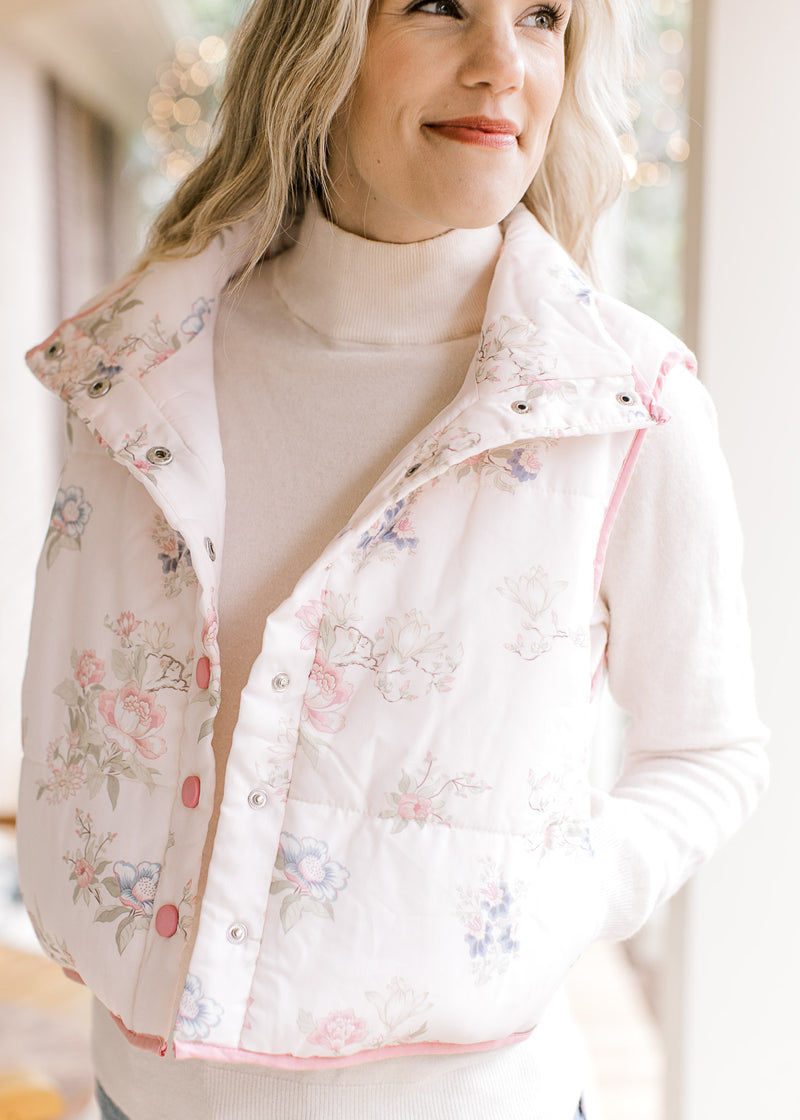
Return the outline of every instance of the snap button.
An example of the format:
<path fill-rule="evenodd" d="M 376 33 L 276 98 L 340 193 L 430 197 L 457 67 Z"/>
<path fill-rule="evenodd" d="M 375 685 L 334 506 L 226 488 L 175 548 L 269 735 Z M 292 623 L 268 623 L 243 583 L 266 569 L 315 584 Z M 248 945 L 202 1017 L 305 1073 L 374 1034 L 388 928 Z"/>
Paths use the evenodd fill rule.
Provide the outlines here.
<path fill-rule="evenodd" d="M 204 542 L 207 553 L 212 562 L 216 560 L 216 554 L 215 547 L 210 537 L 206 537 Z"/>
<path fill-rule="evenodd" d="M 290 681 L 290 677 L 285 673 L 279 673 L 273 678 L 271 683 L 274 691 L 279 692 L 283 692 L 289 687 Z"/>
<path fill-rule="evenodd" d="M 268 797 L 265 791 L 261 789 L 253 789 L 248 796 L 248 803 L 251 808 L 257 810 L 266 807 L 268 801 Z"/>
<path fill-rule="evenodd" d="M 182 788 L 182 801 L 184 806 L 190 809 L 196 808 L 199 804 L 201 789 L 201 782 L 199 776 L 190 776 L 184 782 Z"/>
<path fill-rule="evenodd" d="M 54 341 L 45 351 L 45 357 L 49 360 L 54 360 L 63 356 L 64 348 L 62 341 Z"/>
<path fill-rule="evenodd" d="M 195 675 L 198 688 L 204 691 L 209 687 L 211 676 L 211 664 L 209 658 L 204 656 L 199 659 L 197 663 Z"/>
<path fill-rule="evenodd" d="M 173 456 L 171 452 L 167 447 L 157 446 L 149 449 L 146 454 L 146 459 L 153 465 L 161 466 L 166 465 L 172 462 Z"/>
<path fill-rule="evenodd" d="M 411 477 L 421 468 L 422 464 L 420 463 L 415 463 L 409 467 L 405 473 L 405 477 Z"/>
<path fill-rule="evenodd" d="M 530 402 L 523 400 L 519 400 L 511 403 L 511 409 L 516 412 L 522 414 L 529 412 L 531 408 Z"/>
<path fill-rule="evenodd" d="M 233 944 L 241 944 L 247 937 L 247 927 L 242 923 L 233 923 L 228 929 L 226 935 L 228 941 Z"/>
<path fill-rule="evenodd" d="M 177 932 L 179 921 L 179 914 L 177 908 L 173 905 L 169 904 L 161 907 L 157 912 L 155 922 L 157 934 L 165 938 L 170 938 Z"/>
<path fill-rule="evenodd" d="M 635 403 L 635 398 L 630 393 L 622 392 L 615 395 L 618 403 L 628 406 Z"/>
<path fill-rule="evenodd" d="M 111 380 L 107 377 L 103 377 L 94 381 L 88 388 L 88 396 L 93 399 L 101 398 L 108 393 L 111 388 Z"/>

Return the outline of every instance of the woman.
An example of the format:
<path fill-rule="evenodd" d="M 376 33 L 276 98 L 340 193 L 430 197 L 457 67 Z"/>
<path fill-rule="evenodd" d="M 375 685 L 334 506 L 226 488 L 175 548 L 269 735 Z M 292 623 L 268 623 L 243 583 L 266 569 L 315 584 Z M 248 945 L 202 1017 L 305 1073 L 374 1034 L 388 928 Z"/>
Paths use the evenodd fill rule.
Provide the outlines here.
<path fill-rule="evenodd" d="M 558 989 L 570 965 L 595 937 L 628 937 L 744 819 L 765 783 L 764 732 L 754 713 L 735 514 L 707 399 L 692 376 L 692 357 L 664 329 L 591 289 L 566 252 L 588 264 L 593 223 L 620 186 L 615 130 L 629 35 L 620 6 L 592 0 L 525 6 L 514 0 L 256 1 L 237 38 L 217 144 L 158 219 L 143 264 L 29 355 L 33 370 L 68 402 L 71 445 L 42 561 L 26 690 L 26 756 L 21 799 L 23 889 L 47 951 L 96 993 L 95 1062 L 106 1117 L 518 1117 L 563 1120 L 579 1115 L 583 1072 Z M 586 771 L 597 700 L 605 676 L 630 718 L 625 769 L 611 794 L 590 790 Z"/>

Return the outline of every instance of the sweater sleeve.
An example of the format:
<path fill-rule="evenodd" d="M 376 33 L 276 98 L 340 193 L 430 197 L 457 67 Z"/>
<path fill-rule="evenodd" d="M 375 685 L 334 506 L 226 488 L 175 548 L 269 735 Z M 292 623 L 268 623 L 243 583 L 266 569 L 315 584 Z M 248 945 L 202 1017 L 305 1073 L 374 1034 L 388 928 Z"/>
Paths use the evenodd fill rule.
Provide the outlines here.
<path fill-rule="evenodd" d="M 672 421 L 648 433 L 609 543 L 599 596 L 607 613 L 607 670 L 611 694 L 628 715 L 623 770 L 611 793 L 594 792 L 592 804 L 592 842 L 605 890 L 606 908 L 598 936 L 616 939 L 628 937 L 743 823 L 767 784 L 766 731 L 756 715 L 749 635 L 741 578 L 742 541 L 728 471 L 720 449 L 713 406 L 703 386 L 684 370 L 675 370 L 668 378 L 663 399 Z"/>

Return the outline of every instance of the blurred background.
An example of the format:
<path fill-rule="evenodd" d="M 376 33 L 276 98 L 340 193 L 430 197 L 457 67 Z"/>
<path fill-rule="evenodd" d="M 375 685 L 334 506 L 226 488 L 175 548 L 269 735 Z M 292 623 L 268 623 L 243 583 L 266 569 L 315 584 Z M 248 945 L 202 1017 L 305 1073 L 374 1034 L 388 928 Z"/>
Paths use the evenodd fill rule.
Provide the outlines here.
<path fill-rule="evenodd" d="M 699 355 L 701 374 L 716 402 L 745 532 L 745 573 L 762 716 L 772 730 L 773 785 L 754 821 L 628 944 L 595 946 L 574 969 L 569 990 L 595 1069 L 592 1120 L 790 1120 L 800 1115 L 793 1074 L 800 1041 L 795 1005 L 800 993 L 800 959 L 795 943 L 798 916 L 797 823 L 792 794 L 800 785 L 797 714 L 800 510 L 794 419 L 800 411 L 800 371 L 793 328 L 800 299 L 800 248 L 798 127 L 800 4 L 778 0 L 757 14 L 746 0 L 642 0 L 648 38 L 630 102 L 636 133 L 620 138 L 627 166 L 624 196 L 601 230 L 601 263 L 606 287 L 681 334 Z M 5 267 L 0 278 L 0 355 L 4 406 L 0 411 L 0 469 L 2 473 L 0 620 L 0 1120 L 92 1117 L 87 995 L 40 956 L 16 889 L 13 830 L 20 749 L 19 700 L 37 557 L 45 533 L 62 452 L 60 408 L 26 371 L 22 354 L 130 262 L 157 208 L 202 155 L 218 100 L 231 34 L 245 0 L 0 0 L 0 243 Z M 611 785 L 619 762 L 618 721 L 611 712 L 597 743 L 596 781 Z"/>

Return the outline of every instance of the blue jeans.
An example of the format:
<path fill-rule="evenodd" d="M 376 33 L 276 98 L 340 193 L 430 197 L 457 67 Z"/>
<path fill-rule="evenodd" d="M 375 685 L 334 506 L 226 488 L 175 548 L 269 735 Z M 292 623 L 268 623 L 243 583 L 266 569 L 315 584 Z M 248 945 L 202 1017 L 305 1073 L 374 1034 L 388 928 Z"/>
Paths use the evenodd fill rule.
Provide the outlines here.
<path fill-rule="evenodd" d="M 101 1085 L 97 1081 L 96 1086 L 96 1096 L 99 1107 L 102 1120 L 128 1120 L 128 1118 L 114 1103 L 108 1096 L 103 1089 Z"/>
<path fill-rule="evenodd" d="M 101 1114 L 102 1120 L 129 1120 L 126 1116 L 114 1103 L 107 1095 L 98 1082 L 96 1085 L 96 1094 Z M 579 1104 L 574 1120 L 586 1120 L 581 1101 Z"/>

